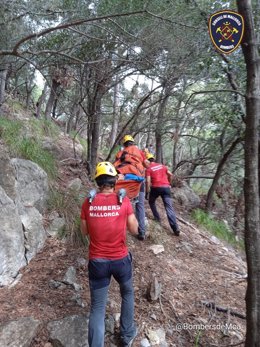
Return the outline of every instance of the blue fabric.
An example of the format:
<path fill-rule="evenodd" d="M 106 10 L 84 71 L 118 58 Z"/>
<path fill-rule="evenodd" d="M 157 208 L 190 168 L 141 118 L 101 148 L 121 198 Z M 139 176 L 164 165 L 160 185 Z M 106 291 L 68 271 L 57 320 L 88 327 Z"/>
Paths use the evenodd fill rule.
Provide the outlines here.
<path fill-rule="evenodd" d="M 139 194 L 138 198 L 138 202 L 135 205 L 135 211 L 137 220 L 139 225 L 138 230 L 139 235 L 144 236 L 145 236 L 145 207 L 144 202 L 145 204 L 145 198 L 144 183 L 142 183 Z"/>
<path fill-rule="evenodd" d="M 155 219 L 160 222 L 160 216 L 157 210 L 155 202 L 160 195 L 163 201 L 167 216 L 169 223 L 171 228 L 174 232 L 178 230 L 178 227 L 172 201 L 170 188 L 166 187 L 152 187 L 149 196 L 149 204 Z"/>
<path fill-rule="evenodd" d="M 124 179 L 127 180 L 134 180 L 138 182 L 142 182 L 144 181 L 144 177 L 135 175 L 136 174 L 125 174 Z"/>
<path fill-rule="evenodd" d="M 90 285 L 92 289 L 98 289 L 104 287 L 109 286 L 112 275 L 118 283 L 125 282 L 132 278 L 132 273 L 131 260 L 129 260 L 130 255 L 118 260 L 98 259 L 94 259 L 89 261 L 88 266 Z"/>
<path fill-rule="evenodd" d="M 130 341 L 136 333 L 136 329 L 134 321 L 134 294 L 132 276 L 132 268 L 131 255 L 118 260 L 95 259 L 89 261 L 89 280 L 91 299 L 91 304 L 88 333 L 88 342 L 90 347 L 104 347 L 105 323 L 105 315 L 108 292 L 111 276 L 113 276 L 119 284 L 120 288 L 120 292 L 122 300 L 121 304 L 120 331 L 121 338 L 124 346 L 127 346 Z"/>

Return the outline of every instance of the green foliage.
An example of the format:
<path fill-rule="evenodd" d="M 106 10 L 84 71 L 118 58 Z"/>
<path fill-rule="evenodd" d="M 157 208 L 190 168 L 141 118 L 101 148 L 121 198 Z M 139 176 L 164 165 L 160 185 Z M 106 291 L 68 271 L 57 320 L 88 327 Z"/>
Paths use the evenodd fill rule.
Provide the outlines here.
<path fill-rule="evenodd" d="M 10 99 L 12 100 L 8 100 L 7 104 L 8 104 L 13 113 L 19 112 L 23 110 L 24 108 L 24 107 L 21 102 L 17 101 L 19 100 L 14 100 Z"/>
<path fill-rule="evenodd" d="M 52 189 L 50 195 L 48 202 L 48 209 L 51 211 L 57 211 L 59 215 L 64 217 L 66 222 L 65 229 L 60 231 L 59 235 L 61 238 L 65 238 L 71 241 L 76 244 L 88 246 L 88 241 L 87 237 L 82 236 L 80 229 L 80 207 L 83 201 L 82 197 L 75 191 L 71 190 L 64 192 L 57 191 L 56 189 Z"/>
<path fill-rule="evenodd" d="M 83 148 L 82 156 L 83 158 L 87 158 L 87 149 L 88 147 L 87 140 L 81 137 L 77 132 L 73 131 L 71 131 L 69 135 L 70 135 L 70 136 L 73 140 L 74 141 L 79 142 Z"/>
<path fill-rule="evenodd" d="M 196 335 L 195 340 L 195 347 L 199 347 L 200 345 L 200 338 L 202 334 L 202 332 L 200 329 Z"/>
<path fill-rule="evenodd" d="M 23 138 L 19 143 L 19 149 L 18 147 L 19 155 L 20 155 L 25 159 L 31 160 L 32 161 L 39 165 L 41 168 L 45 170 L 49 177 L 54 178 L 56 177 L 57 173 L 56 169 L 55 160 L 52 154 L 46 150 L 42 148 L 40 143 L 38 142 L 33 138 Z"/>
<path fill-rule="evenodd" d="M 37 119 L 31 119 L 29 125 L 30 126 L 33 134 L 38 137 L 42 137 L 47 136 L 53 138 L 54 140 L 57 139 L 60 131 L 58 126 L 53 122 L 50 120 L 45 119 L 41 120 Z"/>
<path fill-rule="evenodd" d="M 22 121 L 8 120 L 4 118 L 0 118 L 0 135 L 8 146 L 13 156 L 17 156 L 34 162 L 40 166 L 44 170 L 45 170 L 49 177 L 54 179 L 57 173 L 56 168 L 55 160 L 52 154 L 46 150 L 42 148 L 40 139 L 38 136 L 32 137 L 25 137 L 24 134 L 25 129 Z"/>
<path fill-rule="evenodd" d="M 207 194 L 208 190 L 210 186 L 210 184 L 209 180 L 206 180 L 200 179 L 198 180 L 192 180 L 191 185 L 192 189 L 195 193 L 199 195 L 206 194 Z"/>
<path fill-rule="evenodd" d="M 39 98 L 42 93 L 42 88 L 37 85 L 36 84 L 32 91 L 32 98 L 35 103 L 37 102 Z"/>
<path fill-rule="evenodd" d="M 19 121 L 9 120 L 4 118 L 0 118 L 0 135 L 4 140 L 9 146 L 14 147 L 16 143 L 18 137 L 22 127 L 22 123 Z"/>
<path fill-rule="evenodd" d="M 216 220 L 213 216 L 200 209 L 197 209 L 192 212 L 192 216 L 195 221 L 200 225 L 204 227 L 214 235 L 220 239 L 225 241 L 234 246 L 242 247 L 242 243 L 237 241 L 234 234 L 228 228 L 224 222 Z"/>

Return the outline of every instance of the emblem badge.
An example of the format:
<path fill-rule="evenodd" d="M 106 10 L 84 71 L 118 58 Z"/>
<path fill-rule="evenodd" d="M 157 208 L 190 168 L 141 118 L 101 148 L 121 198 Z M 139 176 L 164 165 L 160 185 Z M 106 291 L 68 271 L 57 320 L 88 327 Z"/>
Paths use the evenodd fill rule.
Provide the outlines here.
<path fill-rule="evenodd" d="M 228 54 L 232 52 L 237 49 L 243 37 L 244 29 L 244 20 L 242 16 L 238 13 L 233 11 L 226 10 L 224 11 L 220 11 L 215 13 L 210 16 L 209 23 L 209 31 L 211 39 L 214 45 L 219 51 L 223 53 Z"/>

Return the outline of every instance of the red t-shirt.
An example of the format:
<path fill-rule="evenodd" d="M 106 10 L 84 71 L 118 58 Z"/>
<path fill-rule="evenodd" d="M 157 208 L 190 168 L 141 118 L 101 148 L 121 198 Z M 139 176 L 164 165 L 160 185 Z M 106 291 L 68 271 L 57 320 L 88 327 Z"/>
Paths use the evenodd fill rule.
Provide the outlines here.
<path fill-rule="evenodd" d="M 119 259 L 124 257 L 128 254 L 128 250 L 126 246 L 126 231 L 127 217 L 133 213 L 133 209 L 128 197 L 124 197 L 122 205 L 119 205 L 118 201 L 118 197 L 116 193 L 106 194 L 102 193 L 98 193 L 91 204 L 89 202 L 87 198 L 82 206 L 81 213 L 81 219 L 86 220 L 88 231 L 90 237 L 89 254 L 89 259 L 101 258 L 110 259 Z"/>
<path fill-rule="evenodd" d="M 170 185 L 168 178 L 167 173 L 168 170 L 166 166 L 162 164 L 154 162 L 152 162 L 149 167 L 149 168 L 146 169 L 146 177 L 151 177 L 151 186 L 154 187 L 169 187 Z"/>

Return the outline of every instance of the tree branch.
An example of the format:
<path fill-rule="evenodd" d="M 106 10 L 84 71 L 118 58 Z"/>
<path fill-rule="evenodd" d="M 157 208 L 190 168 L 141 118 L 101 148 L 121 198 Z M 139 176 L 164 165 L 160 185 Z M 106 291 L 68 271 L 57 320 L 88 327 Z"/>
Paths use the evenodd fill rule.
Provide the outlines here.
<path fill-rule="evenodd" d="M 202 91 L 194 92 L 192 93 L 187 100 L 185 104 L 185 108 L 186 106 L 189 102 L 191 98 L 195 95 L 202 94 L 219 93 L 223 92 L 226 93 L 235 93 L 245 98 L 247 96 L 241 92 L 236 90 L 230 89 L 222 89 L 218 90 Z"/>
<path fill-rule="evenodd" d="M 235 311 L 233 310 L 228 309 L 230 308 L 225 308 L 218 306 L 213 302 L 201 301 L 202 305 L 206 306 L 208 308 L 212 308 L 210 309 L 216 310 L 220 312 L 228 313 L 233 316 L 235 316 L 242 319 L 246 319 L 246 315 Z"/>
<path fill-rule="evenodd" d="M 48 28 L 36 33 L 33 33 L 23 38 L 16 43 L 12 51 L 0 51 L 0 56 L 3 55 L 12 55 L 19 56 L 19 54 L 18 50 L 21 45 L 27 41 L 31 40 L 32 39 L 41 37 L 54 31 L 63 29 L 79 25 L 85 23 L 97 21 L 104 20 L 117 17 L 121 17 L 139 14 L 143 14 L 148 12 L 146 10 L 143 10 L 139 11 L 134 11 L 132 12 L 115 14 L 102 16 L 93 18 L 83 19 L 77 20 L 69 23 L 65 23 L 57 25 L 58 26 Z"/>
<path fill-rule="evenodd" d="M 149 15 L 156 18 L 169 23 L 175 25 L 179 25 L 179 26 L 188 28 L 193 29 L 199 30 L 199 27 L 197 27 L 185 24 L 181 22 L 172 21 L 171 19 L 165 18 L 157 15 L 149 11 L 146 11 Z"/>

